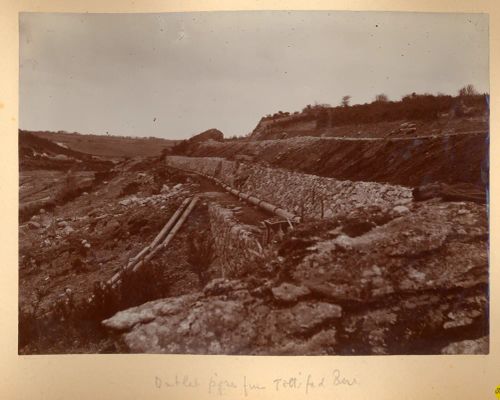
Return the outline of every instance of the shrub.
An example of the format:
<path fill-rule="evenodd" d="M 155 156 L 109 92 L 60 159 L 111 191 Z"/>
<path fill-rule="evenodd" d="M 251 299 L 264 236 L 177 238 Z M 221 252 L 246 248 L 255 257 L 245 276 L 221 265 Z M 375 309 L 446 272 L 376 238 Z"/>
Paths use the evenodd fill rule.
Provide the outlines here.
<path fill-rule="evenodd" d="M 185 155 L 189 147 L 189 142 L 188 140 L 184 140 L 174 145 L 171 150 L 171 154 L 176 155 Z"/>
<path fill-rule="evenodd" d="M 163 148 L 160 154 L 159 160 L 162 161 L 164 161 L 167 156 L 172 153 L 172 148 L 170 147 L 167 147 Z"/>
<path fill-rule="evenodd" d="M 79 186 L 78 183 L 76 174 L 70 170 L 66 175 L 62 186 L 60 190 L 56 193 L 55 198 L 55 204 L 63 204 L 74 199 L 80 195 L 85 191 L 85 188 Z"/>
<path fill-rule="evenodd" d="M 139 189 L 140 185 L 138 182 L 134 181 L 133 181 L 124 186 L 121 191 L 119 195 L 121 197 L 137 193 Z"/>
<path fill-rule="evenodd" d="M 351 96 L 347 95 L 345 96 L 343 96 L 341 102 L 341 106 L 344 107 L 348 107 L 349 105 L 349 101 L 350 103 Z"/>
<path fill-rule="evenodd" d="M 19 222 L 22 223 L 27 221 L 34 215 L 43 207 L 46 211 L 54 210 L 56 204 L 55 204 L 54 200 L 49 199 L 49 200 L 30 203 L 19 208 Z"/>
<path fill-rule="evenodd" d="M 201 287 L 203 286 L 208 282 L 209 278 L 208 270 L 215 257 L 213 237 L 200 232 L 201 233 L 195 233 L 190 236 L 188 240 L 188 261 L 192 271 L 198 276 Z"/>
<path fill-rule="evenodd" d="M 388 102 L 389 100 L 387 95 L 382 93 L 375 96 L 375 102 Z"/>
<path fill-rule="evenodd" d="M 93 184 L 96 185 L 97 185 L 105 181 L 109 180 L 113 177 L 114 173 L 112 171 L 108 170 L 106 171 L 99 171 L 94 173 L 94 180 Z"/>
<path fill-rule="evenodd" d="M 463 87 L 464 88 L 459 89 L 459 97 L 475 96 L 479 94 L 475 88 L 472 84 L 469 84 Z"/>
<path fill-rule="evenodd" d="M 51 310 L 42 314 L 38 312 L 40 298 L 47 293 L 37 293 L 31 307 L 19 308 L 19 327 L 18 344 L 20 353 L 25 352 L 29 354 L 43 351 L 47 348 L 53 349 L 62 346 L 66 349 L 72 346 L 75 338 L 85 341 L 91 336 L 102 335 L 102 329 L 100 323 L 103 319 L 108 318 L 120 310 L 139 305 L 151 300 L 167 297 L 170 283 L 164 278 L 164 267 L 159 264 L 152 262 L 145 265 L 138 271 L 134 273 L 130 272 L 122 275 L 122 284 L 113 290 L 107 283 L 100 281 L 94 282 L 93 297 L 93 302 L 89 302 L 86 297 L 76 301 L 71 291 L 67 291 L 55 301 Z"/>
<path fill-rule="evenodd" d="M 18 343 L 19 349 L 27 344 L 37 340 L 39 332 L 37 328 L 37 320 L 35 314 L 36 311 L 35 307 L 21 308 L 19 305 L 18 310 Z"/>

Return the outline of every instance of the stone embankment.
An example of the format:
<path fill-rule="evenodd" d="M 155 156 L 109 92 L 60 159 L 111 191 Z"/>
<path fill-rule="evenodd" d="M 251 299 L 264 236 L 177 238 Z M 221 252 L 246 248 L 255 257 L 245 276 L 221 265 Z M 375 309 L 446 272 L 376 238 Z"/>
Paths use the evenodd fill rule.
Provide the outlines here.
<path fill-rule="evenodd" d="M 254 225 L 250 225 L 239 222 L 233 211 L 227 208 L 221 206 L 216 203 L 210 203 L 208 209 L 210 224 L 210 229 L 214 242 L 214 249 L 217 256 L 218 274 L 224 278 L 231 277 L 237 277 L 248 272 L 250 268 L 255 270 L 263 258 L 263 248 L 261 244 L 262 235 L 262 231 Z"/>
<path fill-rule="evenodd" d="M 409 203 L 412 197 L 411 189 L 402 186 L 368 182 L 339 181 L 333 178 L 328 178 L 235 161 L 231 161 L 215 157 L 192 157 L 170 156 L 166 158 L 167 165 L 184 170 L 205 174 L 219 179 L 226 184 L 243 192 L 249 193 L 261 199 L 283 208 L 305 220 L 329 218 L 340 213 L 347 213 L 359 207 L 375 206 L 390 209 L 396 206 Z"/>

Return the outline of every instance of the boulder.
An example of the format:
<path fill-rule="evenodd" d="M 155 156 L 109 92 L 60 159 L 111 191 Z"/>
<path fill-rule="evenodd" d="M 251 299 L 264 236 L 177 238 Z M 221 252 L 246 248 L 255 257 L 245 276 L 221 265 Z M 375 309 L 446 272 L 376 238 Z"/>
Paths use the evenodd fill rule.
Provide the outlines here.
<path fill-rule="evenodd" d="M 454 354 L 489 354 L 489 337 L 485 336 L 478 339 L 472 340 L 465 340 L 451 343 L 442 349 L 440 353 L 449 355 Z"/>
<path fill-rule="evenodd" d="M 319 326 L 338 318 L 342 317 L 342 311 L 341 307 L 335 304 L 331 304 L 326 302 L 302 302 L 289 309 L 281 309 L 273 310 L 268 316 L 266 320 L 266 327 L 270 335 L 283 332 L 293 335 L 310 333 Z"/>
<path fill-rule="evenodd" d="M 38 223 L 34 221 L 30 221 L 29 223 L 28 221 L 28 226 L 29 228 L 34 230 L 36 229 L 40 229 L 41 227 L 42 226 Z"/>
<path fill-rule="evenodd" d="M 285 282 L 279 286 L 272 288 L 272 293 L 275 299 L 278 301 L 286 303 L 295 303 L 298 299 L 308 295 L 311 291 L 306 287 L 302 286 L 298 286 Z"/>
<path fill-rule="evenodd" d="M 190 138 L 188 141 L 190 144 L 203 142 L 205 141 L 212 140 L 220 142 L 224 140 L 224 136 L 222 132 L 216 129 L 209 129 Z"/>
<path fill-rule="evenodd" d="M 393 212 L 397 214 L 398 215 L 402 215 L 408 213 L 409 211 L 408 207 L 402 205 L 398 205 L 393 208 Z"/>
<path fill-rule="evenodd" d="M 468 201 L 483 204 L 487 203 L 487 194 L 485 189 L 476 185 L 465 183 L 448 184 L 440 183 L 433 183 L 413 188 L 413 198 L 417 201 L 422 201 L 434 198 L 440 198 L 445 201 Z"/>
<path fill-rule="evenodd" d="M 68 225 L 63 228 L 63 233 L 64 235 L 68 235 L 74 232 L 75 230 L 70 226 Z"/>
<path fill-rule="evenodd" d="M 101 323 L 108 329 L 122 333 L 123 341 L 132 352 L 158 353 L 224 354 L 287 354 L 301 350 L 320 353 L 318 346 L 324 343 L 335 344 L 335 329 L 328 325 L 340 317 L 342 312 L 340 306 L 322 302 L 299 303 L 291 309 L 271 308 L 243 287 L 247 285 L 243 282 L 218 280 L 208 291 L 211 295 L 198 293 L 153 301 L 118 313 Z M 223 283 L 225 294 L 214 295 L 213 288 Z M 315 331 L 323 325 L 329 328 L 322 332 Z"/>
<path fill-rule="evenodd" d="M 139 201 L 139 200 L 136 196 L 132 196 L 130 197 L 129 197 L 120 201 L 119 202 L 120 205 L 124 206 L 128 206 L 134 203 Z"/>

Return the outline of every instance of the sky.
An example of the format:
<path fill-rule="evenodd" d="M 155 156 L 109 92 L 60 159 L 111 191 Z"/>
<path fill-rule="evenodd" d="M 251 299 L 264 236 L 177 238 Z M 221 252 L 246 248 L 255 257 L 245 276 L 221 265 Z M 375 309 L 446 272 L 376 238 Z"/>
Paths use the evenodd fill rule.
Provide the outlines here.
<path fill-rule="evenodd" d="M 166 13 L 156 14 L 87 14 L 21 13 L 20 18 L 20 129 L 44 130 L 145 137 L 152 136 L 173 139 L 186 138 L 208 129 L 218 128 L 226 137 L 250 133 L 262 116 L 280 111 L 299 111 L 308 104 L 323 103 L 338 105 L 344 95 L 351 95 L 351 104 L 372 102 L 376 94 L 385 93 L 392 101 L 412 92 L 456 94 L 460 87 L 472 83 L 479 92 L 489 92 L 489 48 L 488 15 L 482 14 L 396 13 L 392 12 L 247 11 L 241 12 Z"/>

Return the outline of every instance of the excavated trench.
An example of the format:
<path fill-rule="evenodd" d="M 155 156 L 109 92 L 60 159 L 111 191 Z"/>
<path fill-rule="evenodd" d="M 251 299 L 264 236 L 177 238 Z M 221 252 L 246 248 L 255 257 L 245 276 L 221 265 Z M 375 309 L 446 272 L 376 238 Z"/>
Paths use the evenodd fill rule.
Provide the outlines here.
<path fill-rule="evenodd" d="M 231 225 L 246 227 L 257 240 L 262 240 L 264 229 L 262 223 L 273 215 L 228 193 L 219 186 L 200 176 L 177 171 L 170 171 L 166 168 L 170 186 L 183 185 L 188 187 L 188 193 L 182 194 L 163 210 L 148 207 L 128 206 L 126 212 L 104 213 L 85 225 L 82 221 L 78 231 L 89 231 L 85 236 L 94 247 L 78 256 L 83 260 L 82 270 L 71 275 L 71 266 L 56 269 L 52 253 L 37 251 L 37 271 L 21 269 L 21 276 L 24 304 L 20 309 L 20 352 L 27 353 L 90 352 L 101 351 L 116 352 L 115 343 L 99 325 L 101 320 L 112 315 L 118 311 L 160 298 L 185 295 L 200 290 L 207 281 L 221 275 L 223 258 L 228 256 L 219 254 L 224 248 L 216 248 L 214 237 L 217 233 L 211 226 L 210 210 L 214 208 L 229 213 Z M 147 245 L 174 213 L 179 205 L 194 196 L 200 198 L 166 248 L 162 249 L 136 273 L 124 273 L 127 262 L 123 263 L 123 257 L 103 255 L 122 246 L 130 257 L 141 252 L 140 244 Z M 40 293 L 35 289 L 36 308 L 28 313 L 22 312 L 23 307 L 29 307 L 30 296 L 26 290 L 45 286 Z M 99 245 L 92 238 L 106 218 L 104 233 L 112 235 Z M 69 245 L 58 248 L 59 258 L 72 250 L 73 242 L 79 247 L 75 238 Z M 209 249 L 200 249 L 193 245 L 193 240 L 203 238 L 203 242 L 210 245 Z M 83 196 L 63 207 L 80 207 Z M 74 344 L 64 337 L 69 329 L 75 333 Z M 114 286 L 109 282 L 120 275 L 120 287 Z M 95 253 L 93 260 L 85 261 L 89 253 Z M 74 227 L 81 217 L 75 217 L 72 223 Z M 39 273 L 40 269 L 46 271 L 46 276 Z M 112 225 L 113 231 L 105 229 Z M 119 216 L 113 221 L 113 214 Z"/>

